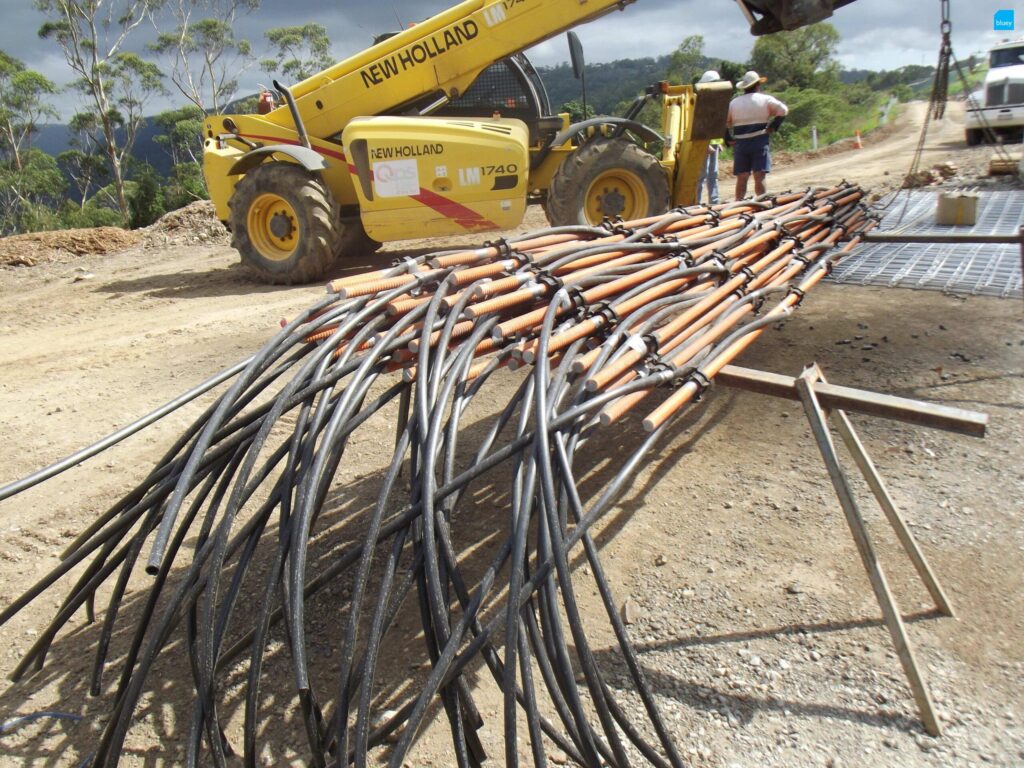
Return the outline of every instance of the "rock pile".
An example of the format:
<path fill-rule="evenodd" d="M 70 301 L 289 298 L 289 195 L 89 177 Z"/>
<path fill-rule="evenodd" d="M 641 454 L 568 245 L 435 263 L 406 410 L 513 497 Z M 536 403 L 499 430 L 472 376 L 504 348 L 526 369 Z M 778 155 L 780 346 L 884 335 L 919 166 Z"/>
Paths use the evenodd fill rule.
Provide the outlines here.
<path fill-rule="evenodd" d="M 143 248 L 162 248 L 171 246 L 199 244 L 218 245 L 229 245 L 231 235 L 217 218 L 213 203 L 207 200 L 201 200 L 167 214 L 152 225 L 144 230 Z"/>
<path fill-rule="evenodd" d="M 946 162 L 938 163 L 928 169 L 918 171 L 908 176 L 904 184 L 904 188 L 917 188 L 926 186 L 937 185 L 956 177 L 960 170 L 957 164 L 947 160 Z"/>

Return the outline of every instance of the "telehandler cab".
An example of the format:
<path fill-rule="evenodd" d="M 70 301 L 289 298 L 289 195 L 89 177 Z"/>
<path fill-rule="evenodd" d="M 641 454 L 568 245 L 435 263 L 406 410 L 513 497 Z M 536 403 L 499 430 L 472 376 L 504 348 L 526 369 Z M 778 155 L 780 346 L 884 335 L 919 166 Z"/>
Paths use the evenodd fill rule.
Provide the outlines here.
<path fill-rule="evenodd" d="M 266 114 L 214 115 L 205 121 L 204 172 L 218 217 L 228 226 L 243 262 L 269 283 L 300 283 L 320 280 L 338 257 L 369 253 L 386 241 L 513 228 L 521 222 L 528 202 L 542 202 L 552 226 L 597 223 L 606 218 L 640 218 L 693 202 L 708 141 L 721 136 L 732 91 L 730 83 L 651 86 L 622 117 L 599 117 L 570 125 L 568 114 L 552 115 L 544 85 L 521 51 L 574 27 L 628 6 L 634 0 L 467 0 L 407 30 L 380 38 L 373 46 L 289 88 L 275 81 L 284 103 Z M 829 17 L 833 9 L 853 0 L 737 0 L 755 34 L 795 28 Z M 649 98 L 663 103 L 660 134 L 635 119 Z M 658 157 L 647 149 L 660 144 Z"/>

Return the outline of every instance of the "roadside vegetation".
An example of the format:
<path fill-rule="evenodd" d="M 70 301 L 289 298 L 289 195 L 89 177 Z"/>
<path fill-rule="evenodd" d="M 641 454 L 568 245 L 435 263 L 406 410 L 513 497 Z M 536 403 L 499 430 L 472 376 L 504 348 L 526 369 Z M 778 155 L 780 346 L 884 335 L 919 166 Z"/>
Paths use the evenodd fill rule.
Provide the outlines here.
<path fill-rule="evenodd" d="M 238 93 L 240 76 L 249 69 L 264 70 L 267 82 L 276 77 L 291 81 L 306 77 L 333 61 L 325 28 L 318 23 L 267 29 L 260 47 L 265 58 L 257 59 L 255 45 L 234 35 L 236 18 L 259 9 L 257 0 L 34 0 L 44 20 L 37 33 L 43 42 L 61 55 L 75 78 L 65 90 L 0 50 L 0 236 L 32 231 L 107 225 L 144 227 L 166 212 L 208 197 L 201 171 L 203 121 L 207 115 L 255 108 L 255 95 Z M 42 129 L 63 116 L 66 149 L 51 155 L 32 145 Z M 141 55 L 135 52 L 143 27 L 158 25 L 158 34 Z M 178 97 L 183 106 L 156 114 L 149 108 L 159 98 Z M 144 137 L 148 150 L 139 151 Z"/>
<path fill-rule="evenodd" d="M 109 225 L 141 228 L 168 212 L 208 197 L 201 168 L 203 123 L 207 115 L 255 110 L 256 95 L 240 91 L 241 76 L 250 70 L 291 83 L 309 76 L 335 61 L 324 26 L 314 23 L 266 30 L 258 41 L 236 37 L 237 19 L 258 9 L 261 0 L 33 0 L 43 20 L 38 32 L 41 44 L 60 54 L 75 77 L 64 89 L 0 50 L 0 236 L 32 231 Z M 799 151 L 812 148 L 811 130 L 816 127 L 820 146 L 876 127 L 896 102 L 912 99 L 931 85 L 931 67 L 908 67 L 892 72 L 840 72 L 834 55 L 840 36 L 830 24 L 819 24 L 804 29 L 758 38 L 748 62 L 717 61 L 705 56 L 703 37 L 687 36 L 670 56 L 592 64 L 587 68 L 588 100 L 586 114 L 621 114 L 644 88 L 662 79 L 692 84 L 705 69 L 717 69 L 723 78 L 735 81 L 750 67 L 769 78 L 766 89 L 790 105 L 790 115 L 777 136 L 778 148 Z M 585 117 L 577 82 L 567 65 L 540 69 L 554 103 L 578 119 Z M 44 130 L 59 129 L 60 149 L 47 153 L 35 144 Z M 654 128 L 660 127 L 659 106 L 652 102 L 639 117 Z M 154 115 L 152 104 L 175 97 L 181 106 Z M 155 24 L 159 31 L 141 54 L 138 37 Z M 970 77 L 981 82 L 978 69 Z"/>

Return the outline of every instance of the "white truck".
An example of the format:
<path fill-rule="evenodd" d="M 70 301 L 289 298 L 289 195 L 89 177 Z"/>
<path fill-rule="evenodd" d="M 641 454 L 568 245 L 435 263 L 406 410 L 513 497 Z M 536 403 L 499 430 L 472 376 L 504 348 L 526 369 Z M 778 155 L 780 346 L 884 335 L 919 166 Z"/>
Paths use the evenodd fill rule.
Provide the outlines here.
<path fill-rule="evenodd" d="M 968 100 L 966 115 L 966 141 L 969 146 L 979 145 L 985 138 L 986 125 L 996 135 L 1004 139 L 1019 140 L 1024 137 L 1024 40 L 1004 42 L 989 50 L 989 70 L 985 77 L 982 90 L 972 93 Z"/>

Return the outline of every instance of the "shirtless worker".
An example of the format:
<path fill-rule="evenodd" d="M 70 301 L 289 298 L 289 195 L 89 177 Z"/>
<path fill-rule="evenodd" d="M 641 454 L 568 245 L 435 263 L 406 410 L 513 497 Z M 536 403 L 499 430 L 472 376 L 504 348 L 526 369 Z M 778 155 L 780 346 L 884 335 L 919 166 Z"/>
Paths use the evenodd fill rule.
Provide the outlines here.
<path fill-rule="evenodd" d="M 771 169 L 771 160 L 769 144 L 770 135 L 778 129 L 788 112 L 788 107 L 775 97 L 760 92 L 761 84 L 767 80 L 751 70 L 745 73 L 736 86 L 743 93 L 732 100 L 728 110 L 726 140 L 734 150 L 734 173 L 736 177 L 735 200 L 742 200 L 746 195 L 748 179 L 753 172 L 755 193 L 758 197 L 766 193 L 765 176 Z"/>

